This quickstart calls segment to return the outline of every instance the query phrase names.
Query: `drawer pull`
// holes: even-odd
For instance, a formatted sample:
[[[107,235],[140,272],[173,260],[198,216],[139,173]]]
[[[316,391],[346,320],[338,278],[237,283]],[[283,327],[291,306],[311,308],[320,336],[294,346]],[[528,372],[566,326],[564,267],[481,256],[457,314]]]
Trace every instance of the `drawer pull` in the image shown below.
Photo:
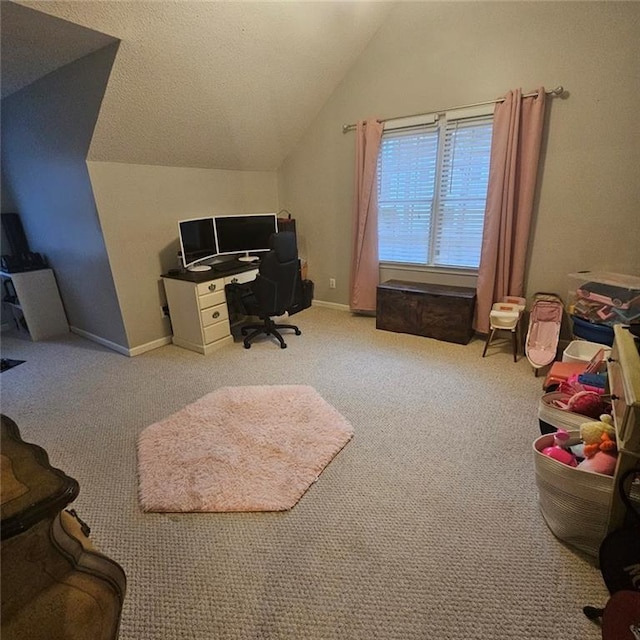
[[[610,397],[612,401],[616,401],[620,399],[620,397],[614,394],[613,393]]]
[[[613,358],[609,357],[608,359],[607,357],[607,362],[612,363],[618,362],[617,361],[617,360]]]
[[[220,317],[220,313],[219,311],[215,311],[212,315],[213,320],[214,319],[218,319],[216,318]]]
[[[210,291],[215,291],[217,286],[216,283],[211,283],[208,288],[209,288]]]
[[[231,284],[235,284],[238,283],[238,279],[234,277],[234,278],[231,279]]]

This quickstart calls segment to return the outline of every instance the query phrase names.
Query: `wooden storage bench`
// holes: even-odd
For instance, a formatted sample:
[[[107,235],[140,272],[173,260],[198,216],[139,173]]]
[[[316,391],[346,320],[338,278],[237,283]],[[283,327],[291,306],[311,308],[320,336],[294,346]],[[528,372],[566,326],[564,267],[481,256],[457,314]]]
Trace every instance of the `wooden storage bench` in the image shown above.
[[[468,344],[473,334],[472,326],[476,294],[475,289],[462,287],[417,283],[395,280],[390,280],[377,286],[376,326],[378,329],[419,335],[461,344]]]

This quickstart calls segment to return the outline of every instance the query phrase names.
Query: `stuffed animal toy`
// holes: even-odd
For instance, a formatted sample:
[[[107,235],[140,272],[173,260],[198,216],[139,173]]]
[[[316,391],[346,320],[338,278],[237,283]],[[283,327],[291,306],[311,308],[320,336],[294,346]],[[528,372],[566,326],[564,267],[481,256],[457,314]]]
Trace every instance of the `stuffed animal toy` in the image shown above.
[[[617,455],[617,446],[615,441],[607,432],[603,432],[600,437],[600,442],[585,445],[584,450],[584,454],[586,458],[590,458],[594,456],[599,452],[602,452],[614,455]]]
[[[596,419],[604,412],[605,406],[600,394],[592,391],[585,390],[578,385],[561,386],[560,389],[570,397],[554,401],[554,406],[564,410],[579,414]]]
[[[617,448],[615,440],[615,430],[612,424],[612,417],[606,414],[601,416],[600,422],[591,422],[581,425],[580,432],[584,443],[584,460],[578,464],[578,468],[587,471],[613,476],[615,471],[617,456]]]
[[[590,457],[583,459],[577,466],[578,469],[602,474],[612,476],[614,475],[617,461],[617,454],[603,451],[598,451]]]
[[[616,453],[615,444],[615,430],[611,416],[607,414],[600,415],[600,421],[588,422],[582,424],[580,428],[580,435],[585,445],[584,452],[586,458],[591,457],[600,450],[609,453]],[[604,433],[608,437],[605,442],[601,439]],[[601,444],[604,444],[604,449],[601,449]]]
[[[567,409],[572,412],[596,419],[604,412],[604,404],[600,394],[587,390],[575,393],[567,402]]]

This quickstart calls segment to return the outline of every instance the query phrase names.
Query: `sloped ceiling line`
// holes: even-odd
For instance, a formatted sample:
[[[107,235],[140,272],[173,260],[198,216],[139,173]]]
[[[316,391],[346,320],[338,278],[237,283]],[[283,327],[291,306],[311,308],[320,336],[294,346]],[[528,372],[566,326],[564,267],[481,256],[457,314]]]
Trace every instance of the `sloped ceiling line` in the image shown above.
[[[20,90],[46,75],[68,64],[117,41],[116,38],[5,0],[0,3],[1,27],[1,68],[2,74],[1,97],[4,98]]]
[[[15,3],[1,2],[13,7],[2,21],[3,59],[7,40],[7,77],[14,77],[9,86],[18,87],[18,76],[32,79],[47,60],[59,65],[68,62],[82,50],[86,55],[88,35],[64,26],[70,23],[122,41],[110,78],[89,153],[89,160],[155,165],[244,170],[277,170],[385,19],[394,2],[208,2],[176,0],[125,0],[120,2],[32,0]],[[56,29],[50,27],[51,16],[56,16]]]

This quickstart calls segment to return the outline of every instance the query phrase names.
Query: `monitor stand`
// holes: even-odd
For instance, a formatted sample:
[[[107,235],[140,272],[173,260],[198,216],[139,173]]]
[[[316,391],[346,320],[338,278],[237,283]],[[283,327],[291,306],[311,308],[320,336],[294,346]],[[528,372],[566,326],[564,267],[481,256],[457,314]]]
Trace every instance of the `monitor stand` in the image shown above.
[[[238,261],[241,262],[246,262],[248,263],[260,261],[258,256],[252,256],[247,253],[245,255],[238,257]]]
[[[207,271],[212,269],[213,268],[209,265],[195,265],[187,268],[187,271],[192,272],[202,272]]]

